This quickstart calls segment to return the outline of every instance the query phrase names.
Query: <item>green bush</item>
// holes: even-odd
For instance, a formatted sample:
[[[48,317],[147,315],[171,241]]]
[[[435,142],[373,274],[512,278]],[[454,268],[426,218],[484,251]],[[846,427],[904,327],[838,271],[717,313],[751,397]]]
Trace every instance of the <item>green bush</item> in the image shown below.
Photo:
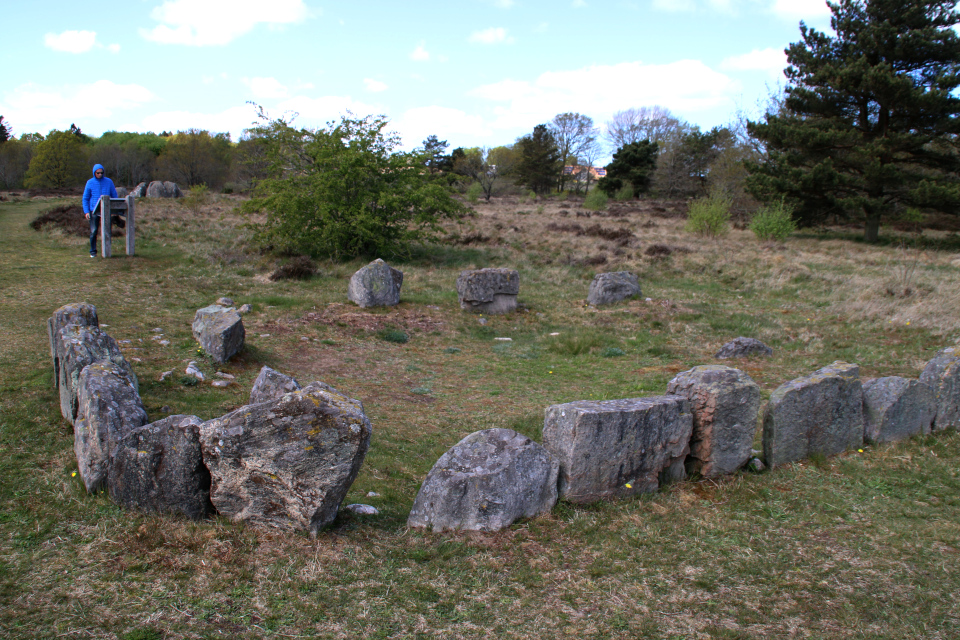
[[[482,185],[478,182],[474,182],[467,188],[466,195],[467,200],[471,203],[477,203],[480,197],[484,194]]]
[[[628,182],[615,192],[614,197],[615,201],[622,202],[629,201],[634,199],[634,190],[633,185]]]
[[[690,205],[686,230],[699,236],[712,238],[725,236],[729,232],[730,202],[725,198],[718,196],[712,196],[696,200]]]
[[[790,234],[796,230],[796,224],[792,217],[793,209],[782,200],[778,203],[762,207],[752,216],[749,228],[760,241],[772,241],[783,242]]]
[[[583,208],[594,211],[601,211],[607,209],[608,198],[607,194],[599,189],[594,189],[587,194],[583,204]]]
[[[377,337],[385,341],[399,344],[403,344],[409,342],[409,337],[406,332],[396,329],[384,329],[377,332]]]

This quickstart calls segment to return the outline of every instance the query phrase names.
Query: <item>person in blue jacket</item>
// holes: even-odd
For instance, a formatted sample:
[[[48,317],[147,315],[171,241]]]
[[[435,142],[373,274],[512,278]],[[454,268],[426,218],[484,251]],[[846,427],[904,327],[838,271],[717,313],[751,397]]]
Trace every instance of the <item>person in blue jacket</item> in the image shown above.
[[[96,163],[93,168],[93,178],[89,179],[85,186],[82,201],[83,211],[90,224],[90,257],[95,258],[97,254],[97,237],[99,233],[101,221],[100,210],[100,197],[107,194],[112,198],[117,198],[118,194],[112,180],[104,175],[104,169],[102,165]]]

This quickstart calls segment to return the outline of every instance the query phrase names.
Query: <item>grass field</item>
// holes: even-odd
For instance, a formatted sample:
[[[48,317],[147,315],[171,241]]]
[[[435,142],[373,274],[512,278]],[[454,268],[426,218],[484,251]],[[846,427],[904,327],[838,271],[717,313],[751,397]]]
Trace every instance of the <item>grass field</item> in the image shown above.
[[[84,238],[30,230],[28,223],[57,200],[0,202],[0,636],[14,638],[603,638],[958,638],[960,628],[960,434],[946,433],[716,481],[685,481],[639,499],[581,507],[561,504],[549,515],[494,534],[431,534],[405,528],[406,517],[422,480],[440,454],[470,432],[507,426],[540,441],[544,407],[565,401],[660,395],[674,374],[712,360],[720,345],[737,336],[757,337],[775,349],[773,358],[736,362],[759,383],[766,398],[779,384],[840,359],[860,364],[862,376],[916,375],[936,350],[960,340],[960,237],[947,231],[908,236],[884,229],[882,245],[863,245],[856,229],[798,233],[782,245],[761,245],[749,232],[734,230],[722,240],[702,240],[683,231],[683,203],[641,202],[588,217],[576,201],[507,199],[476,205],[477,215],[449,228],[449,242],[390,262],[405,272],[402,304],[392,309],[360,310],[346,300],[347,279],[362,263],[320,263],[318,276],[306,281],[268,281],[276,259],[253,252],[231,199],[221,197],[195,214],[171,202],[138,203],[138,255],[102,260],[89,260]],[[317,537],[258,530],[217,518],[202,522],[120,511],[105,495],[87,496],[76,472],[71,427],[60,417],[44,322],[56,307],[81,300],[96,305],[104,329],[120,341],[140,380],[140,391],[152,421],[174,412],[214,418],[243,404],[260,366],[267,364],[304,382],[322,379],[363,402],[374,429],[370,452],[346,501],[376,505],[381,516],[343,516]],[[255,308],[246,318],[247,349],[220,370],[235,375],[239,384],[223,389],[180,383],[187,360],[198,359],[190,328],[194,312],[224,294]],[[454,284],[461,268],[516,267],[521,275],[521,312],[480,322],[459,310]],[[639,274],[643,298],[598,311],[584,305],[595,272],[626,269]],[[411,337],[403,344],[381,339],[392,329]],[[210,361],[198,360],[207,375],[217,370]]]

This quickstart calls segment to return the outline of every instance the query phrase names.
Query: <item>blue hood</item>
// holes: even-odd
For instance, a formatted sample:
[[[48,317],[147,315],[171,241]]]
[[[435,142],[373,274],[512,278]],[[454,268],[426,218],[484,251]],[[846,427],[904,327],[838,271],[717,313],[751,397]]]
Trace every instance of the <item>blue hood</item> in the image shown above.
[[[95,164],[93,167],[92,173],[94,178],[96,178],[95,174],[97,170],[103,170],[105,174],[105,172],[104,167],[100,164]]]

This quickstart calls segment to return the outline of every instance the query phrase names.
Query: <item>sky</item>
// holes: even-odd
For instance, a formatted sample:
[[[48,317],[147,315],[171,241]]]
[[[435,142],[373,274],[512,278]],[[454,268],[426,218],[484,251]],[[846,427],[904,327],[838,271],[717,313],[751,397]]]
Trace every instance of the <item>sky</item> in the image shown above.
[[[285,116],[300,127],[317,128],[349,111],[358,116],[385,115],[410,150],[432,134],[454,147],[506,145],[562,112],[589,115],[600,128],[617,110],[658,104],[705,130],[731,121],[739,109],[753,114],[783,77],[786,45],[800,40],[799,22],[823,30],[829,29],[829,10],[824,0],[414,0],[355,0],[346,4],[314,0],[134,0],[79,3],[74,0],[5,3],[0,51],[0,113],[16,135],[77,126],[93,137],[108,131],[175,131],[193,128],[229,133],[235,141],[256,121],[255,102],[271,117]]]

